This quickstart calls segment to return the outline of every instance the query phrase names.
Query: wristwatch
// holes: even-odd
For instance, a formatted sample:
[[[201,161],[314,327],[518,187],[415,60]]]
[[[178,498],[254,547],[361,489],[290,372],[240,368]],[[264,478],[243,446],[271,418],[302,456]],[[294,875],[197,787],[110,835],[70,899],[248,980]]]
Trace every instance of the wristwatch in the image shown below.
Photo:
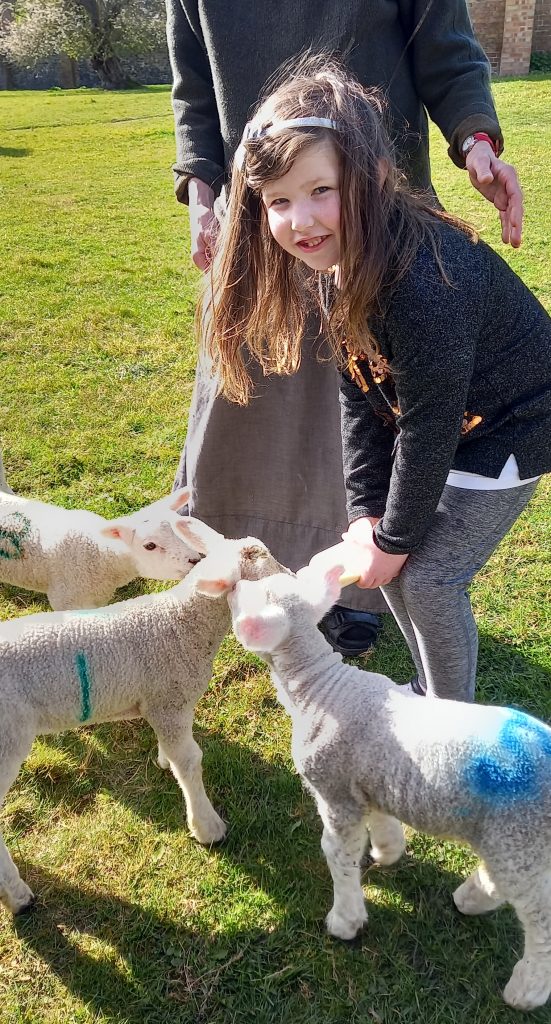
[[[475,132],[467,137],[464,141],[461,147],[461,151],[464,157],[466,158],[478,141],[484,141],[488,143],[493,150],[495,155],[498,156],[500,151],[498,143],[485,132]]]

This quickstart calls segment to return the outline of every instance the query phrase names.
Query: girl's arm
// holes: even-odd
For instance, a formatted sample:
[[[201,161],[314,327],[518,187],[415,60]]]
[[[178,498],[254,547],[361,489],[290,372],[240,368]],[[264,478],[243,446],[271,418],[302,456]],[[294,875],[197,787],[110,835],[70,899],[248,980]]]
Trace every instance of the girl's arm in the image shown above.
[[[369,400],[347,373],[343,371],[340,390],[343,460],[348,514],[351,524],[343,538],[351,541],[358,547],[353,565],[360,575],[358,586],[371,589],[387,584],[398,575],[408,555],[388,554],[379,549],[374,542],[373,529],[383,514],[386,505],[392,470],[392,453],[395,440],[394,431],[375,412]]]
[[[365,517],[381,518],[385,510],[390,483],[392,464],[392,452],[395,440],[395,434],[392,428],[376,415],[370,401],[345,370],[341,377],[340,395],[341,415],[341,429],[343,452],[343,467],[346,493],[348,517],[350,521]]]
[[[465,410],[478,415],[479,409],[468,410],[468,397],[474,366],[476,347],[486,304],[487,266],[482,246],[475,246],[450,229],[443,232],[443,249],[446,265],[454,283],[452,288],[443,282],[432,258],[425,249],[397,289],[384,320],[384,329],[392,355],[391,365],[400,407],[398,422],[400,432],[393,463],[388,496],[384,516],[374,529],[375,543],[384,551],[394,554],[410,553],[419,545],[433,517],[455,455]]]

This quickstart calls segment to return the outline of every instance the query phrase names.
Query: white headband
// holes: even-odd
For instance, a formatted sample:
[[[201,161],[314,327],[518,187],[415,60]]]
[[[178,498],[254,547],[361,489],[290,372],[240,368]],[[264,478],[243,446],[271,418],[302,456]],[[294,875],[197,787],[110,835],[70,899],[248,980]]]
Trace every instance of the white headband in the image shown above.
[[[272,136],[288,128],[317,127],[329,128],[333,130],[337,130],[337,123],[329,118],[317,117],[303,117],[271,122],[268,126],[255,126],[253,122],[248,122],[245,127],[240,144],[235,155],[235,163],[243,171],[247,155],[246,142]]]

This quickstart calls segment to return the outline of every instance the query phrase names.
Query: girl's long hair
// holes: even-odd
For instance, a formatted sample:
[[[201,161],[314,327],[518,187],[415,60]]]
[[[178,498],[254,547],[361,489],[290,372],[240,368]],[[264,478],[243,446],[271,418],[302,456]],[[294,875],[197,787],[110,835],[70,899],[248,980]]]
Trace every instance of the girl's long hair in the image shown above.
[[[337,360],[343,362],[343,342],[351,353],[377,359],[379,350],[368,320],[383,313],[386,298],[411,265],[421,244],[431,247],[444,280],[451,285],[440,258],[438,221],[446,221],[476,239],[476,233],[464,223],[435,208],[433,196],[414,193],[396,166],[392,145],[384,126],[385,107],[380,92],[362,87],[338,62],[325,53],[305,56],[283,68],[281,83],[259,107],[253,119],[254,126],[268,127],[273,121],[315,116],[334,120],[338,128],[294,127],[245,142],[246,158],[242,167],[234,163],[227,211],[207,287],[197,315],[198,337],[205,344],[220,382],[220,391],[230,400],[245,405],[253,393],[249,368],[251,357],[257,360],[265,374],[294,374],[300,365],[302,338],[309,309],[320,308],[320,277],[282,249],[271,235],[261,195],[263,187],[288,173],[297,157],[313,144],[327,140],[336,148],[340,166],[340,194],[341,204],[339,286],[329,311],[322,310],[323,325]]]

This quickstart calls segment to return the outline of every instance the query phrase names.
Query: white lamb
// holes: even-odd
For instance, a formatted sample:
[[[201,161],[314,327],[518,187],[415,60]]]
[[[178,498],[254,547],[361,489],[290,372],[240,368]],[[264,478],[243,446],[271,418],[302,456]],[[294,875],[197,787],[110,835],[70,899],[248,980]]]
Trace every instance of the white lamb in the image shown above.
[[[182,489],[132,514],[110,521],[89,510],[72,510],[22,497],[0,489],[0,582],[47,594],[51,607],[57,610],[99,607],[109,603],[116,589],[140,576],[158,580],[182,579],[198,560],[198,553],[175,535],[172,526],[178,517],[177,509],[188,503],[189,490]]]
[[[252,538],[228,541],[196,519],[180,517],[175,528],[187,542],[206,556],[181,583],[168,591],[142,596],[100,609],[82,612],[50,612],[2,623],[0,651],[0,806],[37,734],[55,733],[87,724],[142,717],[152,726],[158,739],[160,767],[170,766],[184,794],[189,829],[199,842],[209,844],[223,839],[226,826],[213,808],[202,785],[201,750],[191,735],[195,706],[209,685],[214,657],[231,621],[226,595],[240,578],[254,579],[283,569],[262,543]],[[16,915],[33,903],[33,893],[21,879],[0,835],[0,900]]]
[[[526,1011],[544,1004],[551,993],[551,728],[518,710],[425,699],[405,693],[388,678],[343,663],[314,625],[338,599],[340,567],[324,571],[310,566],[293,576],[279,575],[257,582],[240,582],[230,596],[235,634],[246,649],[260,653],[270,666],[279,698],[293,720],[293,763],[315,799],[324,827],[322,845],[334,883],[334,904],[326,920],[331,935],[351,940],[367,919],[360,874],[360,864],[369,828],[372,858],[385,865],[397,861],[405,849],[402,821],[425,833],[468,842],[481,858],[478,868],[452,894],[457,908],[464,914],[485,913],[507,902],[513,905],[525,931],[525,949],[503,993],[506,1003]]]

